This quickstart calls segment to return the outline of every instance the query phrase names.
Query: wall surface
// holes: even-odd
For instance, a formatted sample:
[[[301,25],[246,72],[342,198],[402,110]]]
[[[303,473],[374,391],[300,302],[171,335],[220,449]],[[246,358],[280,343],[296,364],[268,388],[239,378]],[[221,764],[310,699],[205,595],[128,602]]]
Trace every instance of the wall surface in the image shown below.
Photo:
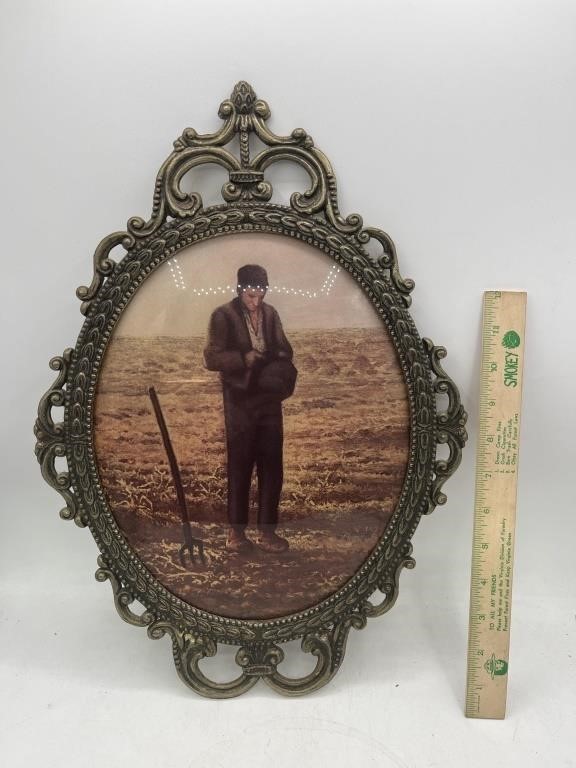
[[[576,118],[576,5],[568,0],[398,0],[290,3],[96,0],[2,0],[0,11],[3,256],[2,499],[0,551],[0,735],[7,766],[87,766],[342,766],[575,766],[573,720],[576,705],[574,519],[574,397],[573,311],[576,280],[575,152]],[[39,397],[53,379],[47,360],[75,342],[81,321],[75,288],[91,279],[93,248],[103,235],[123,227],[131,215],[149,215],[155,172],[185,125],[206,133],[218,127],[217,106],[239,79],[247,79],[272,108],[271,128],[282,134],[303,126],[333,161],[340,186],[342,212],[360,211],[366,223],[386,229],[396,241],[402,274],[416,280],[412,313],[420,332],[448,348],[447,369],[459,385],[469,414],[470,440],[459,473],[447,484],[448,505],[422,521],[414,539],[417,569],[403,574],[399,602],[388,616],[351,635],[343,668],[328,688],[301,700],[283,700],[261,685],[239,700],[212,703],[189,694],[174,673],[168,640],[153,642],[116,618],[109,587],[94,582],[96,547],[88,533],[58,519],[60,498],[42,482],[33,455],[32,426]],[[528,322],[508,712],[506,721],[471,721],[463,717],[482,291],[496,288],[528,291]],[[278,188],[302,187],[302,175],[286,171]]]

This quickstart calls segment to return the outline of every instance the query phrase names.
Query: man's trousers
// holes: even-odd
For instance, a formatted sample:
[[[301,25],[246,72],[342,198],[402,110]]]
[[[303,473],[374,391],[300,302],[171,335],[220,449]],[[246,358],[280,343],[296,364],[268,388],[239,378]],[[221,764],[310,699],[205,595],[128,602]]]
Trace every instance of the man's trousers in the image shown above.
[[[228,518],[232,526],[242,528],[248,524],[250,487],[253,471],[256,466],[258,482],[258,508],[257,523],[259,527],[274,528],[278,521],[278,508],[283,480],[283,425],[281,401],[262,394],[248,394],[224,390],[224,400],[227,452],[228,500]]]

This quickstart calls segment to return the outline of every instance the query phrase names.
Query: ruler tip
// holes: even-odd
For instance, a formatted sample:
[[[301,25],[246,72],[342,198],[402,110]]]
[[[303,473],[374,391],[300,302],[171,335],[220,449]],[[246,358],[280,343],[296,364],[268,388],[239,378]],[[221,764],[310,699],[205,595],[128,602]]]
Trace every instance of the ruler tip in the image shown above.
[[[486,290],[482,293],[484,297],[489,296],[495,296],[500,297],[504,295],[511,295],[527,297],[527,291],[523,290]]]

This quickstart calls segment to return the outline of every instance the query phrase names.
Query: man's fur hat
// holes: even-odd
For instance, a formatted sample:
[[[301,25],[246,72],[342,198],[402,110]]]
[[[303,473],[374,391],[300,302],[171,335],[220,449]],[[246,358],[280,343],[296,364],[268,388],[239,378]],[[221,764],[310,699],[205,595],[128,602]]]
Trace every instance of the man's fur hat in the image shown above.
[[[254,288],[261,288],[265,289],[269,286],[267,273],[265,269],[258,265],[253,265],[249,264],[239,268],[237,275],[237,284],[238,288],[245,288],[249,287]]]

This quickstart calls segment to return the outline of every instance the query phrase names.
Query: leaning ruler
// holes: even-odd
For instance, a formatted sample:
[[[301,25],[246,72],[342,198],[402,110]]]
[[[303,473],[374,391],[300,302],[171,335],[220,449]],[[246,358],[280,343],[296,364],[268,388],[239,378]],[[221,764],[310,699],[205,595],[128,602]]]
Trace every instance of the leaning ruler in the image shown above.
[[[509,649],[520,424],[525,333],[526,293],[489,291],[484,294],[482,329],[482,353],[472,561],[466,703],[466,716],[478,718],[505,718]]]

